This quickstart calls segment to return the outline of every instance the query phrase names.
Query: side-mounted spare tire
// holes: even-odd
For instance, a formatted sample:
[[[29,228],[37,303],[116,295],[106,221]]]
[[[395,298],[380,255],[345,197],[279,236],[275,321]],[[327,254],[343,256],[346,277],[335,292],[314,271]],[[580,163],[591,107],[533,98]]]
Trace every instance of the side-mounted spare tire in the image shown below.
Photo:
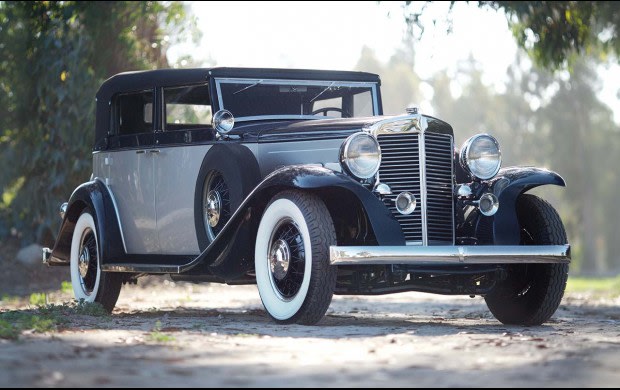
[[[565,291],[569,268],[568,264],[522,264],[509,266],[507,279],[499,283],[485,298],[487,305],[494,316],[502,323],[520,325],[539,325],[547,321],[555,312],[559,306]],[[521,245],[561,245],[567,243],[567,236],[562,222],[557,212],[549,203],[538,197],[526,193],[520,197],[517,203],[517,214],[521,231]]]
[[[202,252],[216,237],[242,202],[260,181],[260,172],[255,156],[246,146],[235,143],[226,143],[224,144],[217,144],[210,148],[203,160],[197,179],[195,191],[195,225],[199,247]]]

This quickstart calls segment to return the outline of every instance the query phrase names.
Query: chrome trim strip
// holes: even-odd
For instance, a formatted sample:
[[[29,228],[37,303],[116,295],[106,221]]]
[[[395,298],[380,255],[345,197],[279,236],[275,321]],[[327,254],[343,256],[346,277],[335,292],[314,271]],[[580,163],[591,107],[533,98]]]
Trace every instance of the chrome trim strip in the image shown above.
[[[125,253],[128,253],[123,230],[118,207],[116,200],[111,188],[110,189],[110,185],[106,184],[102,179],[98,177],[98,178],[94,179],[100,181],[105,187],[107,189],[112,200],[113,205],[114,209],[117,219],[122,242]]]
[[[421,132],[418,137],[419,146],[419,150],[420,178],[420,186],[421,208],[422,236],[422,240],[423,246],[428,246],[428,238],[427,215],[428,208],[427,207],[427,193],[426,170],[426,160],[425,141],[425,137],[423,132]]]
[[[452,159],[451,165],[450,163],[451,169],[451,177],[452,183],[451,187],[452,199],[452,233],[453,231],[452,238],[453,245],[456,241],[456,215],[455,208],[456,200],[454,196],[454,187],[456,182],[454,170],[454,166],[455,164],[453,155],[454,147],[454,136],[450,135],[451,161]]]
[[[514,264],[537,263],[570,263],[570,245],[498,246],[346,246],[330,246],[330,265],[380,265],[399,264],[422,265],[481,264]]]

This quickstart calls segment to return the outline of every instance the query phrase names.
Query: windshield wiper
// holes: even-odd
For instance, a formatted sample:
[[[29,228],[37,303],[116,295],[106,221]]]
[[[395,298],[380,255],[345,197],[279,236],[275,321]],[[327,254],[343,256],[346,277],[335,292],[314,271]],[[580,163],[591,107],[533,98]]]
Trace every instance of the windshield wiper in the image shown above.
[[[255,83],[241,89],[233,93],[233,95],[235,95],[246,90],[251,88],[257,85],[259,85],[265,80],[259,80],[259,81]]]
[[[317,98],[327,91],[333,86],[334,86],[335,82],[332,82],[332,83],[320,92],[320,93],[310,100],[310,102],[314,102]]]

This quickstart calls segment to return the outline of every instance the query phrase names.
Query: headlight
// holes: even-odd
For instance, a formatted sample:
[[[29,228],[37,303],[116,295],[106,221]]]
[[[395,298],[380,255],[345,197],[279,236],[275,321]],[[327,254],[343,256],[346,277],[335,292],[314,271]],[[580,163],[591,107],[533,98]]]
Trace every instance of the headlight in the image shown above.
[[[495,176],[499,171],[501,164],[501,153],[499,144],[495,138],[487,134],[478,134],[468,139],[463,145],[460,152],[460,163],[463,168],[476,177],[483,180],[489,179]]]
[[[379,145],[376,139],[369,134],[360,132],[352,135],[345,141],[341,150],[341,163],[348,172],[359,179],[367,179],[373,177],[378,170],[381,162],[381,153]]]

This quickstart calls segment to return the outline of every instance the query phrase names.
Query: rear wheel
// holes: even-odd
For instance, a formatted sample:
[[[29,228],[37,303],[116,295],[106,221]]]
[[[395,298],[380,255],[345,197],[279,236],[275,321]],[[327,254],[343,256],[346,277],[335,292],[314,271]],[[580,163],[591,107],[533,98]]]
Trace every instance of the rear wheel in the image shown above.
[[[255,265],[257,285],[261,299],[269,315],[278,322],[311,325],[316,323],[323,317],[331,302],[336,282],[336,267],[329,265],[329,247],[337,242],[333,222],[327,208],[320,198],[307,193],[296,191],[287,191],[279,194],[268,205],[262,217],[257,234],[255,253]]]
[[[100,303],[108,312],[112,311],[118,299],[123,281],[123,274],[105,272],[101,271],[97,229],[92,215],[88,209],[81,214],[76,223],[71,243],[70,268],[71,278],[75,299],[80,301]]]
[[[524,264],[509,266],[507,279],[499,283],[485,298],[487,305],[494,316],[504,324],[530,325],[540,325],[549,319],[555,312],[559,306],[566,286],[569,264]],[[555,209],[547,202],[533,195],[525,194],[520,197],[517,206],[517,211],[521,232],[521,245],[560,245],[568,243],[564,227],[560,218]]]

